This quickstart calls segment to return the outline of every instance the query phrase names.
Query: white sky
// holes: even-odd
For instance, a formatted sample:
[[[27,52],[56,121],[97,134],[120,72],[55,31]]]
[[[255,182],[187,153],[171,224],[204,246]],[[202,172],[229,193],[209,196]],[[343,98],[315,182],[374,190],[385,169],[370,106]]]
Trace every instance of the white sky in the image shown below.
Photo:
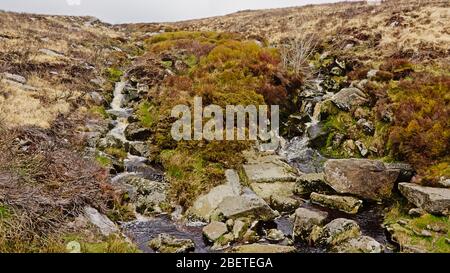
[[[258,9],[297,6],[308,4],[339,2],[339,0],[0,0],[0,10],[47,14],[74,15],[89,15],[97,17],[104,21],[112,23],[139,22],[164,22],[223,15],[241,10],[250,9]]]

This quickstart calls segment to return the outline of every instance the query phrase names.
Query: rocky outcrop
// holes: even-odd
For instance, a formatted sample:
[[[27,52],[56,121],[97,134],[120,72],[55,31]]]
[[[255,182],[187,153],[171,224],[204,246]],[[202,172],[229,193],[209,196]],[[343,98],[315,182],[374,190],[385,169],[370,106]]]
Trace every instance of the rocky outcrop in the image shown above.
[[[341,159],[337,160],[329,160],[325,163],[324,170],[326,183],[339,193],[346,194],[344,193],[355,195],[365,199],[380,201],[391,196],[392,190],[399,174],[398,170],[388,169],[381,161],[362,159]]]
[[[247,245],[243,245],[235,247],[231,250],[231,252],[238,253],[292,253],[296,251],[295,247],[291,246],[286,246],[271,244],[251,244]]]
[[[369,102],[368,96],[362,91],[360,89],[356,88],[344,88],[334,95],[331,99],[334,104],[340,109],[346,111],[348,111],[354,107],[363,105]]]
[[[350,239],[359,237],[361,234],[360,227],[355,221],[343,218],[339,218],[332,221],[319,230],[316,230],[314,234],[310,238],[314,244],[326,246],[330,247],[335,246],[341,243]]]
[[[384,249],[383,245],[378,242],[374,239],[370,237],[366,236],[358,236],[360,237],[350,239],[336,246],[331,249],[332,252],[343,253],[382,253]]]
[[[318,211],[305,208],[298,208],[295,213],[293,233],[295,240],[303,241],[307,240],[314,226],[321,226],[329,215],[325,212]]]
[[[313,203],[318,204],[322,206],[340,210],[349,214],[356,214],[362,205],[362,201],[354,197],[348,196],[331,195],[327,195],[316,193],[312,193],[310,198]]]
[[[135,141],[145,141],[150,137],[152,133],[151,129],[147,128],[143,128],[139,123],[131,123],[126,127],[125,131],[125,135],[128,140]]]
[[[162,253],[186,253],[194,251],[195,245],[193,241],[189,239],[179,239],[171,235],[163,233],[164,234],[159,234],[157,238],[155,238],[149,242],[149,247],[157,252]]]
[[[399,183],[399,189],[403,196],[405,196],[408,200],[408,201],[432,214],[445,215],[449,215],[450,211],[450,189],[444,188],[440,188],[426,187],[411,183]]]

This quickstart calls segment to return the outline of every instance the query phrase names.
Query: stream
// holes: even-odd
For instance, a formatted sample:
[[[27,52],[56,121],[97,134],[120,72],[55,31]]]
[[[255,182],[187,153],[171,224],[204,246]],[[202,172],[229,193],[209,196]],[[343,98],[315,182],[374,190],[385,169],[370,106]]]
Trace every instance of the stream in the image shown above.
[[[153,217],[147,217],[137,214],[137,220],[122,223],[121,227],[124,235],[131,239],[143,252],[150,253],[154,251],[147,246],[149,241],[163,232],[181,238],[193,240],[196,246],[195,252],[211,252],[210,248],[204,239],[202,233],[203,223],[193,223],[180,221],[181,211],[177,211],[178,215],[161,214]],[[319,83],[310,91],[316,95],[305,100],[303,110],[312,120],[306,124],[305,134],[295,137],[285,143],[278,152],[289,164],[303,173],[321,172],[325,158],[316,150],[309,147],[309,141],[308,130],[317,125],[320,119],[317,109],[322,100],[329,95],[322,91]],[[338,211],[317,206],[307,201],[301,206],[311,207],[328,212],[329,221],[338,218],[346,218],[354,220],[360,225],[362,233],[372,237],[385,246],[389,245],[385,232],[381,225],[383,218],[382,206],[376,205],[365,205],[357,215],[349,215]],[[126,139],[125,130],[129,123],[128,119],[133,114],[133,110],[124,105],[126,100],[124,92],[127,82],[123,80],[116,84],[113,99],[107,112],[117,118],[112,122],[114,126],[106,135],[120,140],[125,147],[134,143]],[[129,175],[133,175],[164,182],[164,173],[156,167],[150,165],[146,158],[132,155],[128,153],[128,157],[124,160],[125,170],[112,176],[111,184]],[[282,216],[274,221],[261,224],[258,231],[262,236],[267,229],[276,228],[292,238],[293,220],[288,216]],[[312,247],[302,244],[296,244],[297,251],[306,253],[319,252],[326,252],[326,250],[316,247]]]

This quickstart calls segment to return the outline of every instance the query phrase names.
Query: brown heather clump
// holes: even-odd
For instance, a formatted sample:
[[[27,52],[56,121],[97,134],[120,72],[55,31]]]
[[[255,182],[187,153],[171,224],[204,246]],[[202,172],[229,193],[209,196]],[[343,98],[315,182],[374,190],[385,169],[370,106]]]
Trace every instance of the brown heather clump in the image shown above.
[[[435,76],[425,73],[416,73],[411,76],[411,79],[404,79],[390,89],[389,93],[394,103],[395,120],[390,133],[390,141],[392,152],[399,159],[411,162],[416,168],[419,174],[418,179],[423,179],[423,183],[432,183],[439,179],[441,176],[450,177],[450,77],[445,75],[441,76]]]

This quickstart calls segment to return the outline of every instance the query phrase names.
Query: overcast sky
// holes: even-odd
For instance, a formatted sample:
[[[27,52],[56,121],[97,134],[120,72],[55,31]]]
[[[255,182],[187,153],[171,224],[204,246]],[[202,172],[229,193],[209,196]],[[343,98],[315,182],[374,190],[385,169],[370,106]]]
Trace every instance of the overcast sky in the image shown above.
[[[0,9],[2,10],[49,14],[74,15],[89,15],[97,17],[104,21],[112,23],[139,22],[164,22],[207,17],[228,14],[239,10],[272,8],[304,5],[309,4],[339,2],[339,0],[0,0]]]

